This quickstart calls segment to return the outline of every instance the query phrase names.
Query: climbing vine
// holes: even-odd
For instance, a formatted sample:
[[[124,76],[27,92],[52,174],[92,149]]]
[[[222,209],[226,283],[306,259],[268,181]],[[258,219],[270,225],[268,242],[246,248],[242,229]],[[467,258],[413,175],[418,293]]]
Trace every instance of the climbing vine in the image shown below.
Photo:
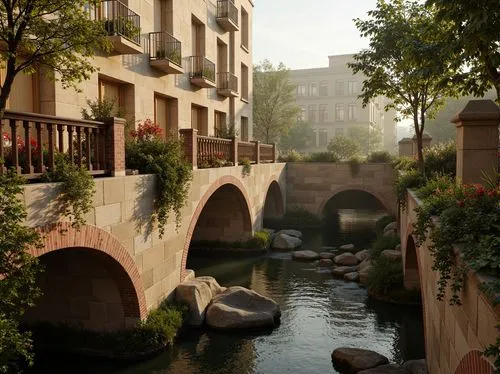
[[[56,200],[58,212],[69,219],[73,227],[79,228],[86,223],[85,215],[92,209],[93,199],[95,191],[95,183],[91,175],[84,166],[79,166],[73,163],[66,154],[58,153],[55,156],[55,168],[45,173],[41,180],[48,182],[61,182],[60,192]]]
[[[154,201],[152,220],[157,222],[160,236],[163,236],[169,213],[174,211],[176,222],[176,227],[179,228],[181,223],[181,209],[185,205],[189,189],[189,183],[192,177],[192,167],[184,158],[180,141],[172,139],[162,140],[161,135],[161,128],[150,120],[145,120],[131,134],[132,139],[126,142],[126,168],[137,169],[142,174],[156,174],[156,180],[157,194]]]
[[[500,233],[500,185],[494,183],[484,186],[479,184],[469,185],[456,185],[451,178],[442,177],[428,182],[417,194],[423,200],[423,204],[416,209],[418,219],[414,229],[419,246],[429,237],[429,249],[434,259],[433,269],[439,273],[438,288],[438,299],[443,300],[448,285],[451,292],[450,304],[460,304],[459,293],[462,289],[466,273],[471,270],[493,276],[489,281],[483,283],[482,289],[487,295],[492,296],[500,290]],[[457,252],[456,247],[460,252],[461,261],[456,265]]]

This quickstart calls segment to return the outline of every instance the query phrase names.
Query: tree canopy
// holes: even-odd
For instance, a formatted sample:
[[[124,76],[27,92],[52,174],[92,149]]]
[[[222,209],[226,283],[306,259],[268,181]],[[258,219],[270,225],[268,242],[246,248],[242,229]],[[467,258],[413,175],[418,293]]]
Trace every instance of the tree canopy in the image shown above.
[[[456,71],[455,58],[446,47],[447,41],[448,23],[435,23],[435,16],[432,10],[415,1],[399,0],[388,1],[378,0],[376,9],[368,12],[369,20],[356,19],[355,23],[362,36],[370,39],[369,47],[354,56],[355,62],[349,64],[355,73],[361,73],[366,77],[360,97],[366,106],[372,98],[379,96],[388,97],[392,102],[387,105],[386,109],[393,107],[404,117],[412,118],[415,132],[417,136],[419,168],[423,170],[422,138],[426,117],[431,117],[442,104],[445,96],[455,96],[457,91],[452,79]]]
[[[380,150],[382,143],[382,131],[380,127],[371,125],[366,125],[364,126],[357,126],[348,128],[347,133],[348,137],[355,141],[358,145],[360,152],[366,155],[374,151]]]
[[[297,121],[289,130],[287,134],[281,136],[279,143],[279,149],[287,151],[292,150],[296,150],[300,151],[305,149],[315,143],[314,141],[316,136],[315,132],[310,125],[306,122],[301,121]]]
[[[295,87],[289,80],[289,71],[282,62],[276,67],[271,64],[267,59],[260,64],[254,66],[254,87],[253,96],[254,138],[264,142],[269,143],[277,141],[282,135],[286,135],[291,127],[295,124],[299,109],[295,102],[295,97],[294,93]]]
[[[23,226],[26,218],[26,213],[24,205],[19,198],[23,192],[22,184],[26,182],[13,171],[6,173],[0,173],[0,319],[0,372],[18,371],[14,368],[16,361],[21,358],[29,363],[32,359],[30,334],[18,330],[20,319],[28,307],[32,306],[34,301],[39,295],[39,290],[36,284],[36,276],[39,271],[38,261],[27,252],[28,247],[40,247],[40,236],[34,229]]]
[[[500,5],[498,0],[427,0],[427,5],[437,7],[437,22],[449,25],[446,36],[447,48],[450,53],[458,55],[458,62],[467,68],[456,75],[456,82],[460,84],[464,94],[472,94],[476,96],[481,96],[491,87],[495,87],[497,103],[500,104]]]
[[[358,144],[352,139],[343,135],[335,135],[331,140],[327,146],[327,150],[334,155],[334,157],[341,161],[345,161],[358,154],[360,150]]]
[[[20,73],[31,74],[38,70],[53,78],[59,79],[65,87],[71,86],[76,87],[76,83],[89,78],[89,74],[96,71],[97,67],[88,60],[94,54],[97,47],[107,51],[109,47],[102,22],[90,18],[90,10],[95,8],[101,2],[97,0],[1,0],[0,5],[0,64],[4,67],[6,72],[3,81],[0,85],[0,118],[2,116],[15,76]]]

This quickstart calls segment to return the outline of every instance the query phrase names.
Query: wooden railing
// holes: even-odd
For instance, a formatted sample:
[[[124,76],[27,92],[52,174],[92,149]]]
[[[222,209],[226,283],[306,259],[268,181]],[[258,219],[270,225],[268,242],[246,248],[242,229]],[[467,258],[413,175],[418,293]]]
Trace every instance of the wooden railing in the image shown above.
[[[82,120],[58,117],[33,113],[26,113],[6,110],[0,124],[0,157],[3,161],[3,165],[0,165],[0,173],[11,167],[29,179],[39,178],[46,170],[54,170],[56,153],[65,153],[71,161],[78,165],[82,165],[94,175],[101,175],[113,173],[124,168],[123,159],[116,163],[116,156],[122,157],[123,152],[117,152],[121,146],[124,150],[123,123],[119,127],[121,119],[110,119],[109,123]]]
[[[271,163],[276,161],[276,146],[273,144],[262,144],[257,141],[252,142],[240,141],[235,137],[231,139],[226,139],[197,135],[197,130],[193,129],[181,129],[180,133],[184,143],[184,152],[187,159],[192,164],[194,168],[201,167],[212,167],[228,165],[237,165],[241,160],[246,158],[252,163],[256,164],[266,162]]]

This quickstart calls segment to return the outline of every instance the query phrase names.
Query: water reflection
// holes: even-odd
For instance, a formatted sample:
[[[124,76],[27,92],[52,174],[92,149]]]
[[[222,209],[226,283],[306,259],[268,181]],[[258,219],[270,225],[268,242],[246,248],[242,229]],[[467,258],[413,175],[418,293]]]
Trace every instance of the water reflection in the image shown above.
[[[330,272],[319,271],[315,263],[293,262],[289,253],[272,253],[265,256],[250,259],[206,258],[189,258],[188,266],[196,270],[197,275],[214,275],[224,286],[239,285],[251,288],[276,300],[281,306],[282,314],[280,327],[270,332],[251,335],[230,334],[201,330],[190,330],[183,335],[174,348],[150,361],[125,367],[104,368],[88,361],[84,372],[101,373],[158,374],[183,374],[198,373],[202,374],[247,373],[335,373],[331,363],[330,355],[333,349],[342,346],[351,346],[376,350],[395,362],[424,357],[423,346],[422,314],[419,308],[394,306],[369,300],[365,289],[356,284],[333,279]],[[373,211],[371,215],[366,212],[339,211],[339,230],[329,227],[329,233],[308,234],[306,246],[315,249],[325,245],[329,246],[353,242],[363,249],[369,243],[355,240],[373,235],[373,224],[381,213]],[[65,371],[58,369],[63,365],[60,359],[48,366],[49,370],[39,372],[79,372],[82,366]]]

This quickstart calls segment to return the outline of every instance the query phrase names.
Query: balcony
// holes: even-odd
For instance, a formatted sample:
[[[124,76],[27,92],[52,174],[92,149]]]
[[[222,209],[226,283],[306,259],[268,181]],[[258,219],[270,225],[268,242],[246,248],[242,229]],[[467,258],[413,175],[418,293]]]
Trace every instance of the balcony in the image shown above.
[[[191,69],[190,78],[192,84],[201,88],[216,88],[215,79],[215,64],[203,56],[190,56],[191,65]]]
[[[238,97],[238,80],[237,76],[231,73],[227,72],[217,73],[217,93],[222,96],[231,97]]]
[[[233,1],[234,0],[217,0],[217,21],[220,26],[226,31],[230,32],[231,31],[239,31],[238,18],[238,10]]]
[[[166,32],[153,32],[149,34],[149,47],[150,65],[169,74],[183,74],[184,72],[182,65],[181,42],[168,33]]]
[[[98,19],[102,20],[106,32],[115,52],[119,54],[142,54],[143,50],[140,44],[140,16],[131,10],[124,4],[117,0],[103,0],[96,10]]]

